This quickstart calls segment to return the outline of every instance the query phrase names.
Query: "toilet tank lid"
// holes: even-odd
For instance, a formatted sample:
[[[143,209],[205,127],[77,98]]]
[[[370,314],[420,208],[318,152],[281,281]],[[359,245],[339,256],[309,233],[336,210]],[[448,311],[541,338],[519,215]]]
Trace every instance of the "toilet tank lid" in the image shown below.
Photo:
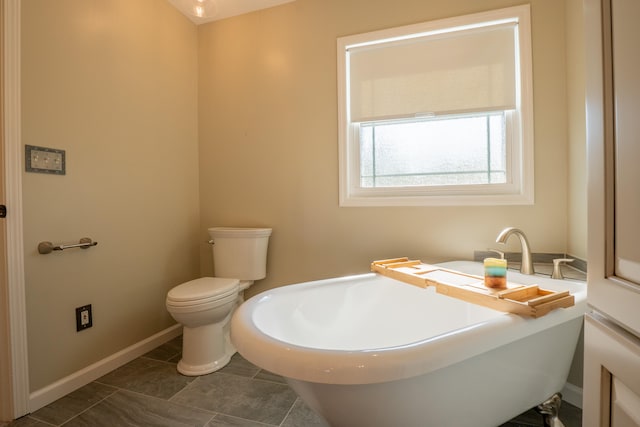
[[[218,295],[227,294],[237,289],[239,283],[239,279],[210,277],[203,277],[182,284],[175,287],[168,292],[167,298],[173,301],[183,301],[196,300],[211,297]]]
[[[257,237],[269,237],[272,232],[272,228],[252,228],[230,227],[213,227],[208,229],[209,234],[212,238],[219,237],[232,237],[240,238]]]

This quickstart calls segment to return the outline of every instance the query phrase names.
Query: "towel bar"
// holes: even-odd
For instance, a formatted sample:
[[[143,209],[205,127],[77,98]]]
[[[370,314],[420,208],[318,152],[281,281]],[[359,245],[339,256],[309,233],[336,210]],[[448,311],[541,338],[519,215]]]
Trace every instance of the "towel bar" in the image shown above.
[[[61,244],[55,245],[51,242],[45,241],[38,243],[38,252],[41,254],[48,254],[54,251],[61,251],[66,249],[75,248],[87,249],[92,246],[96,246],[99,242],[93,242],[92,239],[84,237],[86,238],[81,238],[77,244]]]

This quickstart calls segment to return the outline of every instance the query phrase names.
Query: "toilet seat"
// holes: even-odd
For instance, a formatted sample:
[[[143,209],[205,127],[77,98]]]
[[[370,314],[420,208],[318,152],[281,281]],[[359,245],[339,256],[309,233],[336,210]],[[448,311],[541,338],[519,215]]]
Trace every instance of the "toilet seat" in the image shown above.
[[[167,304],[174,306],[187,306],[203,304],[223,299],[237,294],[239,281],[235,279],[208,277],[202,277],[179,285],[170,290],[167,295]]]

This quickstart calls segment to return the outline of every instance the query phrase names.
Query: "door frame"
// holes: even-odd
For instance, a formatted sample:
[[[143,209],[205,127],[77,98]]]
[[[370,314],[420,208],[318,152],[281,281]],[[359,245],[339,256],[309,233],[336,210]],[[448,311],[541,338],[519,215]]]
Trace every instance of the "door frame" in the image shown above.
[[[587,153],[589,173],[588,192],[588,238],[589,288],[588,303],[591,308],[615,320],[618,324],[636,335],[640,335],[640,317],[636,316],[637,308],[640,304],[640,287],[626,279],[617,276],[615,271],[614,224],[615,217],[614,206],[615,188],[614,103],[612,67],[610,1],[606,0],[585,0],[585,40],[589,50],[587,55],[586,74]]]
[[[584,427],[607,426],[611,423],[612,385],[616,377],[625,380],[633,394],[640,395],[638,384],[639,376],[632,361],[640,360],[640,319],[636,314],[640,299],[640,288],[629,281],[616,276],[614,239],[615,231],[615,192],[614,109],[611,12],[611,0],[584,0],[585,43],[588,48],[586,66],[587,154],[589,172],[588,189],[588,261],[589,265],[588,288],[588,302],[590,310],[585,320],[585,336],[583,418]]]
[[[26,301],[24,263],[22,185],[21,97],[21,44],[20,40],[21,26],[20,0],[0,0],[2,9],[2,65],[3,69],[2,78],[3,93],[2,106],[2,139],[4,158],[2,169],[4,180],[5,197],[8,213],[5,220],[6,232],[6,280],[0,280],[1,291],[7,296],[1,309],[7,314],[5,320],[1,322],[7,333],[0,336],[4,341],[0,343],[5,349],[6,357],[0,358],[0,371],[10,375],[9,383],[0,385],[3,396],[7,394],[12,397],[7,405],[0,406],[1,418],[17,418],[29,413],[29,387],[27,341]]]

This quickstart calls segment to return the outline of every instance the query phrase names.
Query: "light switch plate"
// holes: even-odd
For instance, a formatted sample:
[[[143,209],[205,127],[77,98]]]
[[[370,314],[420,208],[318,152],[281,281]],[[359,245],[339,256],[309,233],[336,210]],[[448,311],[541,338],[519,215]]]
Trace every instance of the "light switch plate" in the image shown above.
[[[25,162],[26,172],[44,173],[49,174],[66,175],[65,150],[27,145],[25,145]]]

